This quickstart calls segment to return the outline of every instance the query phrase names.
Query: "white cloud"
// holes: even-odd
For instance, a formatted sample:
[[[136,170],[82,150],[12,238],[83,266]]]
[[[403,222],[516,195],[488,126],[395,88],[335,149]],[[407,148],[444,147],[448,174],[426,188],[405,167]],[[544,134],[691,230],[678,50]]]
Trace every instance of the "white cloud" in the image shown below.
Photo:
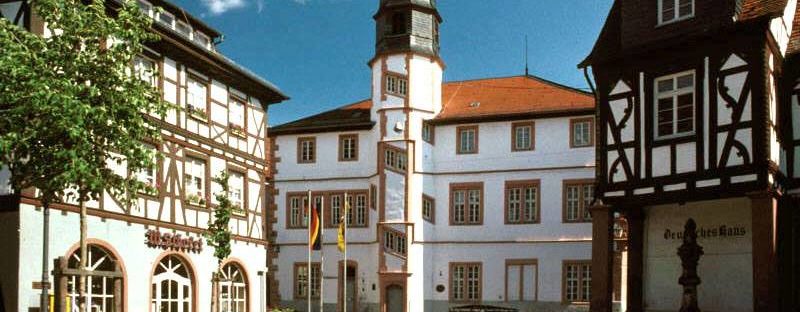
[[[208,8],[209,12],[213,15],[218,15],[226,12],[230,10],[244,7],[246,5],[245,0],[201,0],[204,5]]]

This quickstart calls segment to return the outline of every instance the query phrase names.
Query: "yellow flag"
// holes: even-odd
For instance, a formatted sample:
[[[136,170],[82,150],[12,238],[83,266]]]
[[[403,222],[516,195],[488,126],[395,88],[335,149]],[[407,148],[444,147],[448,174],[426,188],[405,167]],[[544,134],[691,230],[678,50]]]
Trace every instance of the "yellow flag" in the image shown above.
[[[338,249],[342,252],[344,252],[346,248],[346,236],[345,219],[347,216],[350,209],[349,203],[345,197],[344,212],[340,218],[339,222],[338,233],[338,238],[337,243]]]

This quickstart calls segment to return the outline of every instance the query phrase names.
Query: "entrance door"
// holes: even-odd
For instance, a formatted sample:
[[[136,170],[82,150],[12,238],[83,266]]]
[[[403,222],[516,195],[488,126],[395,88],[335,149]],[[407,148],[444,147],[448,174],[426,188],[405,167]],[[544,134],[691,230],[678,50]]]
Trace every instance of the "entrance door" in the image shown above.
[[[391,285],[386,288],[386,312],[403,312],[404,306],[403,298],[404,296],[404,291],[402,287],[398,285]]]
[[[348,264],[346,273],[342,273],[343,268],[341,261],[339,264],[339,288],[338,293],[339,311],[343,311],[347,312],[358,311],[357,292],[358,285],[357,280],[357,266],[353,263]],[[340,303],[346,302],[346,311],[344,308],[342,304]],[[346,277],[346,285],[344,282],[343,277]]]
[[[537,275],[538,273],[536,260],[518,260],[516,261],[508,261],[506,271],[507,301],[533,301],[537,300]]]
[[[192,301],[192,287],[191,274],[183,262],[178,257],[170,255],[162,259],[156,269],[155,274],[152,279],[152,311],[157,312],[190,312]]]

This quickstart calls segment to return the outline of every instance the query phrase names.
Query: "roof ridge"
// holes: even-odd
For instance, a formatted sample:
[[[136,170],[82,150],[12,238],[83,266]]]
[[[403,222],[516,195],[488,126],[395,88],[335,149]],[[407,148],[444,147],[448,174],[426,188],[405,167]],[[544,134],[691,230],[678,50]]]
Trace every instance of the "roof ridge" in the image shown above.
[[[351,106],[367,101],[372,101],[368,98],[366,99],[353,102],[340,106],[323,111],[316,114],[301,118],[270,127],[268,127],[272,129],[281,127],[309,119],[317,117],[321,115],[342,109]]]

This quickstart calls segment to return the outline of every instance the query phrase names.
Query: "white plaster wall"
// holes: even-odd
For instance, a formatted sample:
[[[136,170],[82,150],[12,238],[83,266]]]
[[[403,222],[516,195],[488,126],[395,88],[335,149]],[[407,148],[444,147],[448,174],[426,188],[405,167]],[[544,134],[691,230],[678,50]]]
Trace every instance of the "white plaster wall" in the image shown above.
[[[569,144],[570,118],[535,119],[536,134],[535,139],[535,151],[511,152],[511,122],[505,122],[479,123],[479,154],[456,155],[456,131],[457,125],[436,126],[436,139],[434,151],[434,172],[448,172],[494,170],[528,168],[539,168],[573,166],[594,166],[594,147],[570,148]]]
[[[752,285],[752,236],[750,200],[746,198],[732,198],[734,199],[693,202],[682,205],[666,205],[646,207],[645,233],[644,286],[644,300],[648,311],[675,311],[680,307],[681,287],[677,282],[681,274],[681,263],[676,251],[683,241],[679,239],[665,239],[666,231],[682,232],[686,221],[691,217],[696,221],[698,228],[718,229],[722,225],[729,227],[740,227],[746,229],[746,234],[738,237],[726,237],[698,238],[698,244],[702,246],[705,254],[699,260],[698,273],[702,281],[698,288],[699,306],[702,311],[751,311],[753,306]]]
[[[158,260],[166,253],[163,249],[148,247],[145,242],[145,233],[149,228],[143,225],[110,219],[103,219],[91,216],[88,219],[88,237],[102,240],[115,248],[126,271],[128,311],[147,311],[150,303],[151,273]],[[26,246],[20,249],[20,265],[19,272],[20,282],[18,311],[28,311],[28,307],[39,307],[39,290],[30,289],[31,282],[41,280],[42,222],[41,212],[28,205],[22,204],[20,210],[20,246]],[[263,246],[233,241],[231,257],[241,261],[248,277],[249,302],[252,310],[257,309],[261,304],[259,272],[265,270],[266,254]],[[60,213],[54,210],[51,214],[50,251],[51,257],[66,256],[70,248],[77,245],[79,241],[79,216],[75,213]],[[198,288],[196,294],[198,311],[210,310],[211,296],[211,274],[216,270],[217,262],[213,255],[213,249],[208,247],[204,241],[202,253],[180,253],[190,260]],[[177,231],[184,237],[203,238],[197,234]],[[171,231],[161,228],[162,233]]]
[[[450,288],[449,282],[449,262],[482,262],[483,284],[482,297],[483,301],[504,301],[505,285],[505,261],[512,259],[538,259],[538,301],[561,302],[562,274],[563,260],[591,260],[591,242],[585,242],[554,244],[494,244],[490,245],[476,244],[452,245],[425,245],[430,248],[431,260],[426,267],[425,273],[427,284],[432,287],[424,289],[426,300],[435,300],[448,301]],[[435,287],[440,284],[447,288],[441,293],[435,291]]]
[[[375,173],[376,150],[369,131],[355,131],[351,132],[336,132],[309,134],[279,136],[275,138],[278,149],[275,153],[275,157],[279,157],[280,161],[276,163],[277,174],[275,176],[276,181],[307,179],[353,177],[365,177]],[[343,134],[359,134],[358,151],[358,161],[339,161],[338,153],[339,135]],[[302,164],[297,162],[297,141],[298,137],[316,137],[316,163]]]

